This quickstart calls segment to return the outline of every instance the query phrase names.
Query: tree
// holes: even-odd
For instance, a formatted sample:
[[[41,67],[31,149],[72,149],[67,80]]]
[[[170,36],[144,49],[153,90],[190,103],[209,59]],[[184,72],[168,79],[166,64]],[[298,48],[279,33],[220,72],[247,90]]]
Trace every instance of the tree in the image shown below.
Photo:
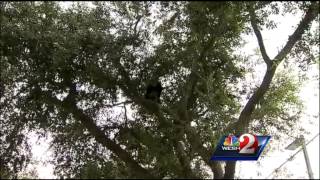
[[[286,3],[288,12],[300,9],[305,11],[304,16],[284,47],[275,58],[271,59],[266,53],[260,28],[271,24],[265,15],[267,7],[279,8],[279,3],[253,2],[200,2],[96,2],[92,9],[79,2],[69,9],[63,9],[55,2],[3,2],[1,6],[1,127],[1,143],[5,148],[1,150],[1,169],[13,176],[27,165],[31,156],[27,140],[29,130],[37,131],[40,136],[46,136],[49,131],[53,138],[51,146],[54,151],[55,173],[61,177],[102,178],[127,178],[131,177],[148,178],[201,178],[212,177],[205,167],[209,167],[215,178],[234,178],[235,163],[228,162],[224,168],[221,162],[209,161],[212,152],[220,136],[227,133],[260,132],[267,132],[269,127],[277,127],[280,132],[292,127],[299,116],[299,103],[294,93],[297,86],[286,77],[280,76],[273,82],[277,67],[286,58],[301,53],[307,57],[312,56],[305,51],[318,41],[304,35],[312,23],[318,16],[319,2]],[[256,88],[251,87],[252,94],[243,109],[239,104],[240,89],[234,86],[242,80],[247,70],[245,64],[241,64],[241,59],[246,58],[234,54],[235,49],[241,46],[241,33],[250,32],[251,26],[257,38],[262,57],[268,69],[260,86]],[[161,105],[144,98],[146,83],[152,79],[159,79],[164,83]],[[287,120],[291,115],[286,105],[297,111],[291,120]],[[254,126],[253,121],[263,122]]]

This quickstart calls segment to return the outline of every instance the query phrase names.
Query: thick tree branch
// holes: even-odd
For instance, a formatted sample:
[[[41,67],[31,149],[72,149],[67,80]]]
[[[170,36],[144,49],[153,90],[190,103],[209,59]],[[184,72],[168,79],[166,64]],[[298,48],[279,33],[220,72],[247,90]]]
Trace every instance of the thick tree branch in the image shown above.
[[[306,29],[310,26],[311,22],[316,18],[319,13],[318,9],[319,5],[318,2],[312,2],[312,3],[308,10],[295,31],[290,37],[288,41],[284,47],[273,60],[272,67],[269,67],[260,86],[254,93],[249,100],[242,111],[236,124],[236,134],[240,134],[244,133],[247,129],[251,120],[251,116],[253,112],[256,105],[268,90],[277,67],[280,63],[291,50],[297,41],[301,39],[302,35]],[[225,178],[234,178],[235,166],[236,162],[228,162],[225,169],[225,173]],[[259,42],[259,38],[257,35],[258,40]],[[254,27],[254,22],[253,25]]]
[[[244,132],[245,129],[248,125],[250,121],[250,118],[254,110],[255,106],[268,90],[276,70],[276,67],[274,67],[266,72],[262,82],[260,86],[253,94],[250,98],[249,100],[240,114],[236,127],[236,133],[240,134]]]
[[[199,66],[197,65],[202,61],[204,61],[204,58],[206,54],[212,45],[212,44],[215,39],[214,37],[211,37],[206,43],[203,48],[198,58],[193,60],[192,64],[191,71],[190,75],[189,75],[186,87],[186,92],[184,96],[186,97],[182,98],[183,101],[184,99],[183,103],[185,106],[185,110],[190,107],[193,102],[191,102],[191,98],[195,88],[195,86],[198,80],[198,76],[196,72]]]
[[[229,161],[226,163],[224,177],[222,178],[227,179],[234,179],[235,169],[236,165],[236,161]]]
[[[199,178],[194,176],[192,170],[190,166],[190,159],[186,153],[185,151],[185,147],[183,141],[178,141],[176,138],[174,144],[175,151],[177,151],[177,155],[180,165],[181,163],[182,171],[181,178]]]
[[[267,71],[262,82],[260,86],[257,90],[251,97],[243,109],[237,122],[230,124],[235,127],[236,127],[235,132],[236,134],[240,134],[244,133],[247,129],[250,121],[250,118],[258,101],[261,99],[269,88],[270,85],[276,69],[275,67],[270,70],[267,70]],[[233,162],[228,161],[226,164],[224,178],[228,179],[232,179],[234,178],[235,168],[236,162],[232,161]]]
[[[187,113],[189,108],[194,102],[193,95],[192,97],[198,78],[196,72],[198,68],[198,63],[203,60],[207,51],[208,51],[211,46],[214,39],[215,38],[211,38],[203,48],[199,56],[199,58],[193,60],[190,74],[187,81],[185,90],[184,98],[182,98],[180,102],[180,106],[177,111],[177,116],[174,115],[175,119],[175,122],[176,126],[174,126],[176,135],[175,142],[178,145],[183,138],[184,134],[188,134],[188,131],[185,131],[186,127],[191,120]],[[190,164],[190,159],[182,149],[175,145],[175,149],[179,152],[177,155],[180,162],[182,166],[185,176],[190,178],[192,175]],[[207,154],[205,158],[209,159],[204,159],[204,161],[209,160],[210,156],[208,157]],[[198,143],[197,146],[200,147],[195,149],[197,150],[204,151],[199,149],[199,148],[201,148]],[[198,139],[198,142],[200,142],[200,139]],[[206,155],[202,155],[203,158]],[[186,135],[189,136],[191,135]]]
[[[219,179],[223,178],[223,170],[221,164],[217,161],[210,161],[210,160],[212,153],[213,152],[209,151],[204,147],[203,148],[202,142],[199,136],[196,131],[197,130],[189,125],[186,125],[185,131],[187,135],[187,138],[191,145],[194,151],[198,153],[206,164],[210,167],[213,172],[214,176],[215,179]]]
[[[242,133],[245,127],[249,124],[249,120],[254,109],[254,107],[264,95],[268,89],[270,85],[278,64],[280,63],[278,62],[273,65],[271,69],[267,69],[267,71],[260,86],[254,93],[250,98],[249,100],[242,111],[236,124],[233,124],[234,127],[238,127],[237,129],[237,133]],[[273,61],[280,61],[284,59],[285,55],[287,55],[290,51],[296,42],[301,39],[303,33],[308,27],[314,19],[315,19],[319,12],[314,8],[315,4],[314,2],[309,8],[306,14],[293,34],[285,46],[274,59]]]
[[[211,163],[210,166],[212,170],[214,175],[214,179],[222,179],[223,175],[223,169],[221,163],[220,163],[216,161],[215,161]]]
[[[51,103],[57,106],[70,113],[74,116],[74,118],[80,121],[88,130],[95,138],[97,142],[101,143],[103,145],[115,154],[128,165],[129,168],[138,176],[142,178],[151,178],[153,177],[147,170],[143,168],[133,159],[129,153],[124,150],[116,143],[107,137],[104,133],[94,122],[90,117],[85,114],[82,110],[78,108],[74,102],[66,101],[61,101],[54,97],[52,97],[50,93],[42,92],[42,94],[47,103]]]
[[[275,63],[275,66],[272,67],[272,69],[268,69],[260,86],[253,95],[252,95],[242,111],[238,120],[236,123],[231,123],[229,128],[228,126],[227,129],[230,130],[230,127],[238,127],[238,133],[241,133],[242,126],[246,126],[249,122],[249,119],[257,102],[260,100],[268,89],[274,75],[276,68],[279,63]],[[316,9],[315,9],[312,4],[311,6],[304,17],[300,23],[298,27],[289,40],[285,46],[279,53],[272,61],[281,61],[290,51],[293,46],[297,41],[301,39],[302,34],[316,17],[318,13]]]
[[[257,24],[256,13],[255,15],[254,9],[250,6],[248,6],[250,17],[250,21],[253,28],[258,41],[258,42],[263,59],[267,65],[267,67],[270,67],[272,64],[271,60],[267,54],[264,44],[262,36]]]
[[[312,21],[319,15],[319,2],[317,1],[313,1],[310,6],[302,20],[300,22],[297,28],[294,32],[289,38],[289,39],[286,44],[276,56],[273,61],[278,65],[292,49],[296,42],[300,40],[305,30],[310,26]]]

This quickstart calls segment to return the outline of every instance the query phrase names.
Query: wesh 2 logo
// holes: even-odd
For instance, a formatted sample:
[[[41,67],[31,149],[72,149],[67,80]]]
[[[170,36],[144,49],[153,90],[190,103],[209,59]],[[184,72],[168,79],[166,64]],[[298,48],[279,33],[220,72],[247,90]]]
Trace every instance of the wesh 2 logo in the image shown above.
[[[239,136],[232,135],[224,136],[223,136],[220,141],[216,148],[216,149],[211,159],[212,160],[224,160],[222,161],[231,160],[257,160],[259,157],[264,148],[268,142],[271,136],[258,136],[250,134],[243,134]]]

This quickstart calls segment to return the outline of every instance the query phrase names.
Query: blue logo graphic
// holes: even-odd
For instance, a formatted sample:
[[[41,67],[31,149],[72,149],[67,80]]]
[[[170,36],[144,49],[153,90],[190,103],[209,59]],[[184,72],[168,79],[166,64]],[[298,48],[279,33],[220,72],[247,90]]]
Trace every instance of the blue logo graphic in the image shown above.
[[[272,136],[258,136],[250,134],[244,134],[240,136],[231,135],[227,136],[223,136],[220,140],[217,146],[213,155],[210,160],[226,161],[247,160],[253,160],[253,161],[257,160],[271,137]]]

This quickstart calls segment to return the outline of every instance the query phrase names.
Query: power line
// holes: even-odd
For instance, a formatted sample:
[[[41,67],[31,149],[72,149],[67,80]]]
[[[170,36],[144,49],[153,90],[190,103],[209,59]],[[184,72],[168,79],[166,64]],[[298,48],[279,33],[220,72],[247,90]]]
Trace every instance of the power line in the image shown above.
[[[292,160],[293,160],[294,156],[298,154],[301,150],[303,150],[302,146],[297,152],[292,155],[283,163],[277,168],[268,175],[265,179],[267,179],[274,173],[278,171],[279,171],[279,170],[283,165]],[[319,136],[319,133],[316,135],[310,140],[306,143],[306,146],[310,143],[318,136]]]

